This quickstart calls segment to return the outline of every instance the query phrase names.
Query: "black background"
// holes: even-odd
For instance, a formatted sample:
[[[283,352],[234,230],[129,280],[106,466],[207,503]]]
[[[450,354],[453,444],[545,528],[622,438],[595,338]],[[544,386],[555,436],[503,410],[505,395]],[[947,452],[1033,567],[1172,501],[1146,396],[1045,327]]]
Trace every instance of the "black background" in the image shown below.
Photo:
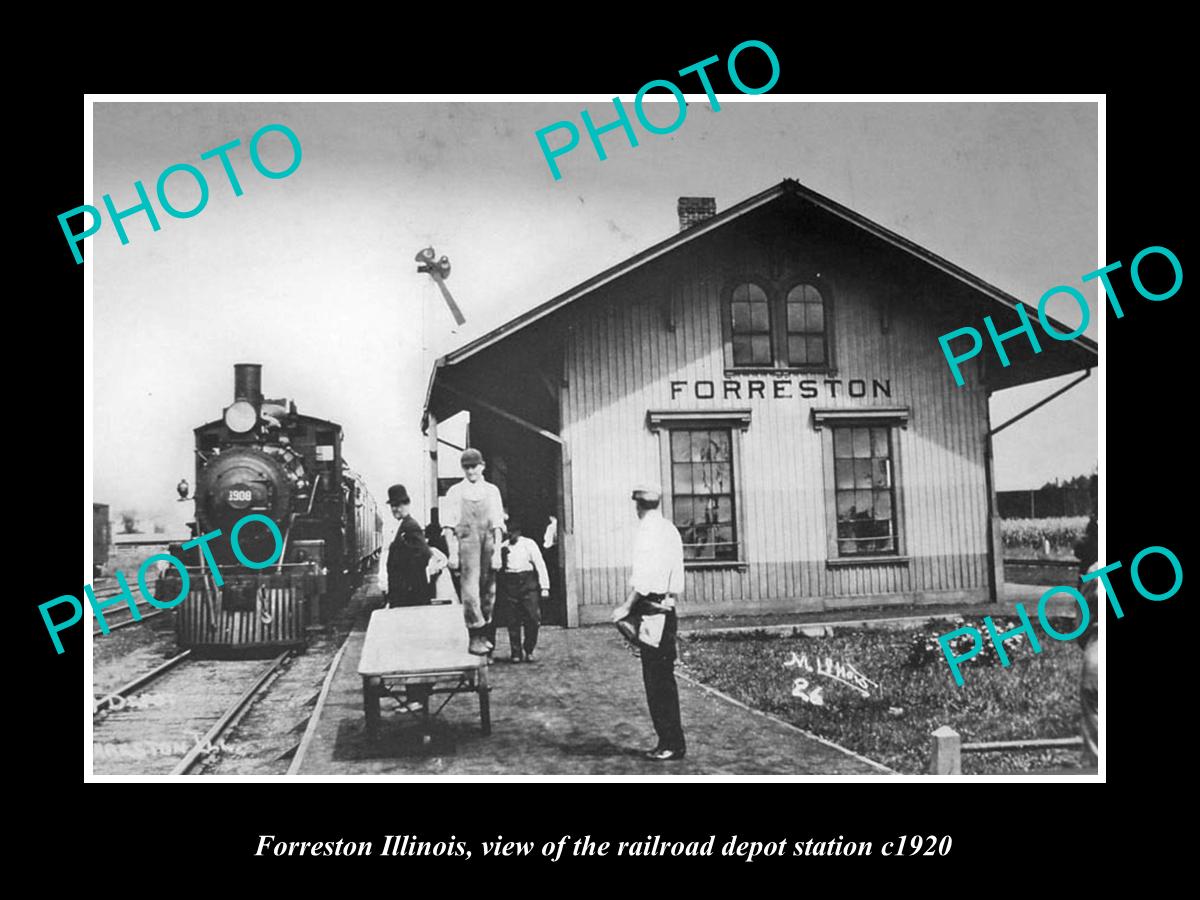
[[[1107,91],[1107,261],[1124,261],[1114,280],[1127,315],[1119,321],[1107,310],[1107,559],[1126,563],[1113,579],[1127,616],[1107,621],[1107,786],[1053,783],[984,784],[710,783],[265,784],[261,785],[83,784],[79,642],[56,657],[36,607],[49,598],[78,591],[80,493],[80,451],[86,438],[75,425],[83,347],[77,342],[83,269],[75,264],[54,217],[82,203],[80,167],[82,94],[66,88],[30,99],[27,122],[36,123],[37,147],[25,164],[13,262],[32,269],[10,304],[10,345],[30,347],[9,376],[16,421],[10,424],[10,506],[17,587],[9,620],[24,646],[9,711],[21,758],[12,774],[33,794],[25,814],[48,848],[84,830],[113,852],[147,853],[196,872],[242,872],[262,882],[333,875],[350,891],[372,885],[433,891],[474,889],[575,890],[577,883],[552,880],[561,868],[634,875],[627,888],[674,890],[653,873],[709,878],[717,869],[732,873],[746,889],[802,891],[815,871],[849,889],[867,866],[920,890],[949,888],[935,878],[957,873],[956,889],[971,890],[999,877],[1028,890],[1020,872],[1049,864],[1057,878],[1104,864],[1102,846],[1131,846],[1158,853],[1172,830],[1154,818],[1186,784],[1190,759],[1180,731],[1190,718],[1190,684],[1182,669],[1192,636],[1184,621],[1187,589],[1159,604],[1135,596],[1127,564],[1144,546],[1167,545],[1190,572],[1180,513],[1193,505],[1192,379],[1182,371],[1192,337],[1183,320],[1187,287],[1161,304],[1142,300],[1128,282],[1128,262],[1146,245],[1167,246],[1188,270],[1183,225],[1186,144],[1178,137],[1181,100],[1158,68],[1131,77],[1132,65],[1087,72],[1077,45],[1050,67],[1044,56],[1018,65],[1019,43],[933,42],[914,66],[914,45],[857,45],[835,61],[815,55],[813,31],[726,27],[705,36],[661,38],[635,27],[585,43],[579,36],[468,46],[461,32],[412,25],[389,51],[355,48],[338,90],[599,92],[628,99],[644,83],[717,53],[723,62],[710,70],[716,92],[730,92],[722,64],[732,46],[749,37],[767,41],[779,56],[782,74],[772,93],[819,91]],[[375,840],[390,832],[426,838],[553,840],[564,834],[616,841],[660,834],[672,840],[724,838],[886,840],[906,834],[954,835],[949,859],[764,859],[749,866],[736,860],[563,860],[556,864],[445,860],[254,858],[259,833],[289,840]],[[157,83],[93,84],[99,90],[332,90],[315,50],[280,47],[268,59],[168,85]],[[750,52],[738,60],[746,84],[763,84]],[[415,870],[447,876],[424,887],[405,879]],[[131,441],[155,426],[130,413]],[[499,865],[529,874],[481,881]],[[293,78],[269,75],[290,61]],[[163,346],[160,364],[171,366],[171,347]]]

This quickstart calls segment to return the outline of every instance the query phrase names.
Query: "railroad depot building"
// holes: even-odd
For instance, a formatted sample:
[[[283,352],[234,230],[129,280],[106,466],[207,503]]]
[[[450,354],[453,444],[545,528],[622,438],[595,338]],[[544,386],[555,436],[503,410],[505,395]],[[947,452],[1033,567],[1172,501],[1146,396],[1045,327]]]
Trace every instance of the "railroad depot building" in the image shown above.
[[[635,518],[629,489],[640,480],[662,483],[662,514],[682,531],[686,561],[686,592],[680,599],[681,615],[783,612],[893,603],[979,603],[994,599],[1004,573],[992,469],[988,397],[995,391],[1096,366],[1097,345],[1086,337],[1059,343],[1039,334],[1043,350],[1036,355],[1023,334],[1004,343],[1012,364],[1003,368],[990,345],[963,366],[964,386],[957,387],[937,337],[991,315],[1000,333],[1019,325],[1016,299],[913,243],[790,179],[720,213],[711,198],[680,198],[680,232],[437,360],[430,376],[422,425],[428,441],[430,490],[437,494],[438,421],[469,410],[469,442],[483,452],[509,512],[539,538],[550,514],[558,516],[562,608],[547,611],[547,622],[572,625],[603,621],[626,594]]]

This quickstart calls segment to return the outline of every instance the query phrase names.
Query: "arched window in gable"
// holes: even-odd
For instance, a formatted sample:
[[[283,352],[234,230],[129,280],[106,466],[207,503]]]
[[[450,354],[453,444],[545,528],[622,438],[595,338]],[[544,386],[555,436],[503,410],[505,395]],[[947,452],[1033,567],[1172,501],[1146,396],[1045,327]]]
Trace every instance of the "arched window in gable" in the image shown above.
[[[774,364],[771,331],[770,301],[763,288],[752,282],[744,282],[734,287],[730,299],[729,310],[733,360],[733,366],[770,366]]]
[[[826,326],[826,312],[824,298],[815,285],[801,283],[791,288],[786,295],[786,363],[790,366],[825,366],[829,359]]]

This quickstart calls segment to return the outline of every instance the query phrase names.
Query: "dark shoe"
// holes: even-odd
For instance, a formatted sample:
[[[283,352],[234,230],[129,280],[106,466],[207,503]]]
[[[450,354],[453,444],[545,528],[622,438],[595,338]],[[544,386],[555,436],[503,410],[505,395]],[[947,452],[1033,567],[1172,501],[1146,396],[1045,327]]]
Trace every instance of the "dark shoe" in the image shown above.
[[[658,761],[680,760],[685,757],[687,751],[681,750],[674,750],[663,748],[646,751],[644,755],[648,759]]]
[[[522,662],[522,655],[520,651],[513,651],[510,656],[510,660],[513,664]]]
[[[532,663],[536,661],[535,651],[530,650],[525,652],[524,659],[526,663]]]

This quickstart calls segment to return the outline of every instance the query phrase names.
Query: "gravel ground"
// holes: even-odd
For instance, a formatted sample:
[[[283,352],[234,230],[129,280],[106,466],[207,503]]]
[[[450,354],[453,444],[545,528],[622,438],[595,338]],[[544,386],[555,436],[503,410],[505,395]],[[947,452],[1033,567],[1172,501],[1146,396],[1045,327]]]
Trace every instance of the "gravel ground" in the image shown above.
[[[343,632],[313,637],[305,653],[293,657],[263,695],[254,702],[222,740],[220,753],[206,760],[200,774],[239,775],[285,775],[315,705],[328,667],[336,654]]]

